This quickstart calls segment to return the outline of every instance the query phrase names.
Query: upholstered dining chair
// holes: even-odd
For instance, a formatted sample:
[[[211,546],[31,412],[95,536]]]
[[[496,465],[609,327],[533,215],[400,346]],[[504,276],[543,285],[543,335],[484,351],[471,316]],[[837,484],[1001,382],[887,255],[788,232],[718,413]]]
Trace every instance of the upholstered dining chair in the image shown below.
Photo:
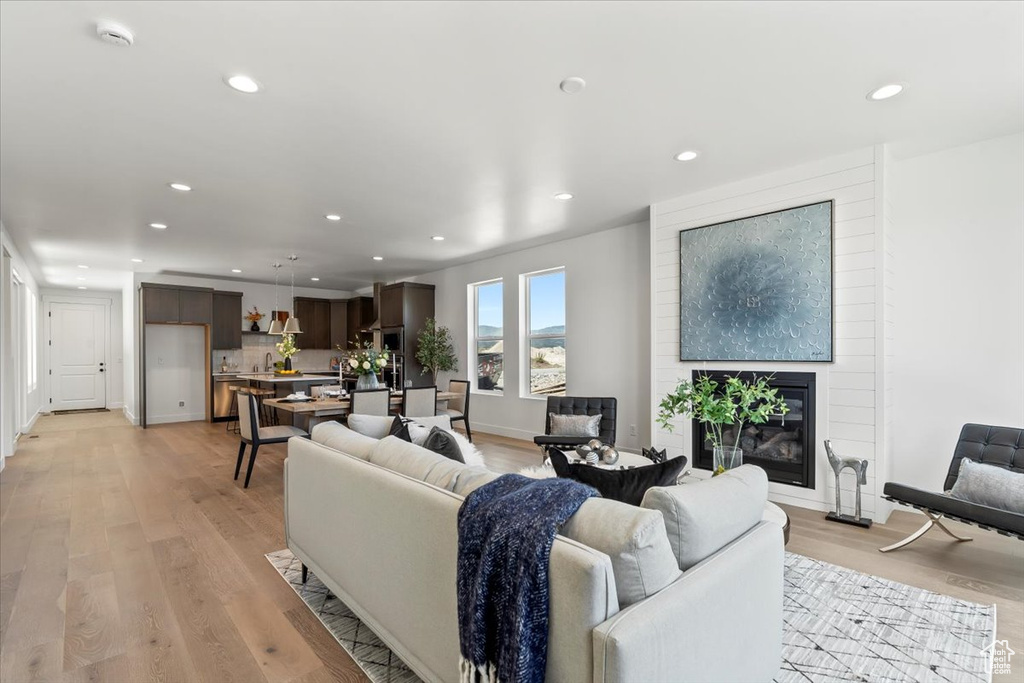
[[[465,380],[449,380],[448,392],[460,394],[459,398],[447,399],[447,406],[437,411],[439,415],[449,415],[453,424],[458,421],[462,421],[465,427],[467,438],[472,443],[472,437],[469,420],[468,421],[470,402],[470,382]]]
[[[550,445],[563,450],[570,450],[595,438],[609,445],[614,445],[616,437],[616,422],[617,400],[611,397],[587,397],[549,396],[547,400],[544,435],[536,436],[534,441],[546,456],[546,448]],[[601,415],[597,436],[568,435],[552,434],[551,414],[560,415]]]
[[[404,388],[403,393],[402,414],[406,417],[423,417],[434,416],[436,412],[437,390],[437,386],[428,386],[430,387]]]
[[[386,387],[375,389],[355,390],[351,392],[350,414],[358,414],[384,416],[388,416],[390,407],[390,390]]]
[[[244,482],[244,488],[248,487],[259,447],[265,444],[284,443],[294,436],[309,437],[308,432],[290,425],[269,426],[265,427],[260,425],[260,415],[257,403],[257,397],[250,393],[238,392],[239,408],[240,444],[234,477],[237,481],[247,444],[251,445],[251,452]]]

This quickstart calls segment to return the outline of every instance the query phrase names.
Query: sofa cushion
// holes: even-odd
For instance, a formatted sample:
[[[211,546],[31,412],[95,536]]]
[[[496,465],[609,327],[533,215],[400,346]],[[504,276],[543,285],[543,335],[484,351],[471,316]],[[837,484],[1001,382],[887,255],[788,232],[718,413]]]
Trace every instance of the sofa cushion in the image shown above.
[[[500,474],[489,470],[482,466],[468,466],[459,473],[457,480],[452,490],[456,494],[465,497],[480,487],[498,478]]]
[[[686,570],[714,553],[746,532],[762,520],[768,491],[768,481],[764,470],[753,465],[744,465],[709,479],[675,486],[650,488],[644,497],[642,507],[660,511],[663,515],[670,544],[681,569]]]
[[[433,452],[453,460],[464,464],[465,462],[458,444],[449,432],[448,432],[436,426],[431,428],[430,432],[424,440],[422,446],[427,449]]]
[[[655,594],[676,580],[681,573],[667,535],[663,516],[659,511],[645,509],[608,499],[593,498],[586,501],[580,508],[562,527],[560,534],[608,555],[611,559],[620,608]]]
[[[350,429],[366,436],[378,439],[382,439],[389,434],[394,418],[393,416],[382,416],[358,414],[350,414],[347,419],[347,424]]]
[[[394,436],[387,436],[376,444],[369,458],[370,462],[421,481],[449,490],[453,491],[459,475],[466,466]]]
[[[368,460],[378,440],[361,434],[346,427],[337,422],[329,421],[314,426],[311,433],[311,439],[316,442],[328,447],[354,456],[364,460]]]

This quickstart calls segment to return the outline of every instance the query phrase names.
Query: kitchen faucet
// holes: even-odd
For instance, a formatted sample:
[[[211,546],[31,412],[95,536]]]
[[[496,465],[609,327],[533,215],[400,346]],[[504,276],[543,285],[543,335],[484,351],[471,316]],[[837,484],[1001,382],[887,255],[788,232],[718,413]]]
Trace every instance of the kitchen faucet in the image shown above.
[[[268,372],[271,370],[272,364],[272,354],[268,351],[265,356],[265,371]]]

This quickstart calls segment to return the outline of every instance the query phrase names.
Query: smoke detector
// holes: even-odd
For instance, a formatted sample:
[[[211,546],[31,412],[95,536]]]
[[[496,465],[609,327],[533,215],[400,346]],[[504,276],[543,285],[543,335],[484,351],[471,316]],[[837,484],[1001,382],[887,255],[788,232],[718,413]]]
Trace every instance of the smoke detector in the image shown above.
[[[120,47],[129,47],[133,45],[134,39],[133,33],[128,29],[122,25],[108,21],[99,21],[96,28],[98,38],[107,43]]]

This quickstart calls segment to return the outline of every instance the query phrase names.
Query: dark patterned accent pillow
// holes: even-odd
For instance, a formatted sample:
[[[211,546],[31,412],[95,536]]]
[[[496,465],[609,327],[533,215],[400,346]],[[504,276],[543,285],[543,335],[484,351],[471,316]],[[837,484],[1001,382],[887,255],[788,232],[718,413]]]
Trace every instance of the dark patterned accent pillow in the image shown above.
[[[665,462],[667,449],[663,449],[659,451],[653,447],[649,449],[642,447],[642,455],[651,460],[654,464]]]
[[[396,416],[393,421],[390,428],[389,433],[390,436],[395,436],[408,442],[412,442],[411,436],[408,427],[403,420],[401,416]]]
[[[462,463],[466,463],[459,446],[455,439],[446,431],[436,426],[433,426],[423,443],[423,447],[447,458]]]
[[[661,463],[621,470],[608,470],[596,466],[583,464],[570,464],[563,451],[550,446],[547,451],[553,467],[559,477],[572,479],[596,488],[604,497],[639,506],[647,490],[657,486],[672,486],[688,461],[684,456],[674,458]]]

